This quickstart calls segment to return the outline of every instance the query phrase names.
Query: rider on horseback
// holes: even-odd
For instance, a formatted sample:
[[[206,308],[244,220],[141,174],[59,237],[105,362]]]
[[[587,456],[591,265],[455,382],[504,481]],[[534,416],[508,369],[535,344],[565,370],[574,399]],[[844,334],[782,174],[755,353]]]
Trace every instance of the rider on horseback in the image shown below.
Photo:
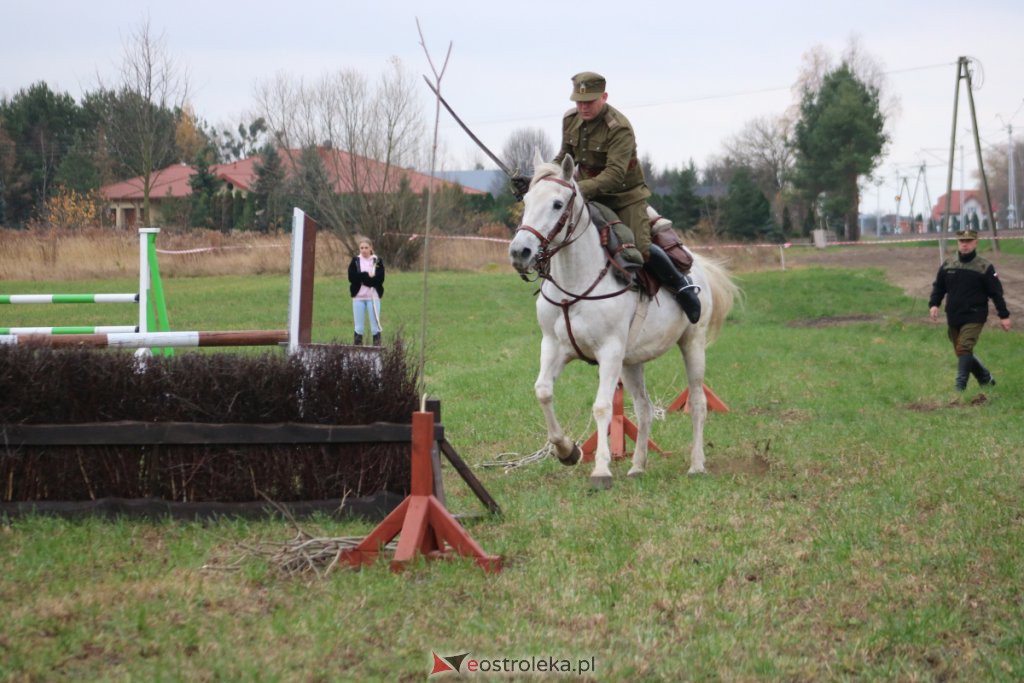
[[[630,123],[622,113],[606,104],[605,79],[594,72],[583,72],[572,77],[573,91],[570,99],[577,104],[564,115],[561,149],[553,161],[559,164],[568,152],[578,163],[579,186],[585,200],[599,202],[617,213],[620,220],[632,230],[637,247],[643,256],[645,268],[656,276],[661,283],[673,290],[676,299],[691,322],[695,324],[700,319],[701,307],[697,294],[699,289],[686,272],[680,272],[662,248],[652,243],[652,222],[648,217],[646,200],[650,195],[637,154],[635,135]],[[523,177],[512,178],[513,191],[520,199],[528,189],[530,179]]]

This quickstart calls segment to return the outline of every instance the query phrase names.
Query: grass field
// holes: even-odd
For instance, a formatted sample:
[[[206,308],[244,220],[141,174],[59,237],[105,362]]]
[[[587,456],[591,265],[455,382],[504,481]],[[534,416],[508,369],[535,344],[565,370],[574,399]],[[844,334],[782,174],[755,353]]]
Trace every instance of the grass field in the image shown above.
[[[589,489],[586,465],[570,469],[548,460],[509,472],[476,469],[505,514],[466,521],[470,533],[487,551],[507,558],[503,573],[489,576],[466,562],[419,563],[397,577],[382,566],[313,580],[290,579],[255,559],[233,574],[200,569],[236,556],[241,542],[290,539],[294,531],[285,522],[154,523],[17,519],[0,526],[0,595],[7,612],[0,634],[0,677],[10,679],[199,680],[423,680],[432,671],[431,651],[483,660],[539,657],[594,662],[586,677],[602,680],[782,679],[1019,680],[1024,676],[1024,425],[1024,365],[1020,334],[986,330],[977,350],[1000,382],[981,393],[974,382],[962,397],[951,391],[955,366],[943,326],[926,323],[926,301],[906,298],[874,271],[809,269],[743,275],[747,304],[736,310],[709,354],[707,381],[732,409],[710,415],[705,431],[709,475],[688,478],[689,417],[675,414],[655,424],[652,437],[672,454],[654,457],[644,479],[626,479],[627,461],[614,463],[615,487],[604,493]],[[543,420],[532,394],[539,342],[530,287],[509,274],[431,274],[425,388],[442,400],[446,433],[460,454],[474,466],[507,452],[530,453],[544,444]],[[169,279],[166,284],[174,329],[283,327],[287,296],[284,276]],[[567,430],[581,440],[588,435],[596,372],[586,364],[572,364],[556,387],[556,405]],[[415,344],[420,327],[421,275],[389,273],[384,304],[385,338],[399,330]],[[347,293],[338,279],[317,286],[316,338],[348,338],[351,315]],[[651,395],[666,406],[685,385],[677,353],[648,366]],[[3,284],[4,292],[131,291],[130,281]],[[0,325],[58,324],[58,306],[0,310]],[[480,505],[457,476],[447,471],[448,509],[478,513]],[[372,524],[314,519],[302,526],[325,535],[364,535]],[[67,307],[76,324],[117,323],[117,307]],[[98,308],[107,316],[88,320],[85,311]]]

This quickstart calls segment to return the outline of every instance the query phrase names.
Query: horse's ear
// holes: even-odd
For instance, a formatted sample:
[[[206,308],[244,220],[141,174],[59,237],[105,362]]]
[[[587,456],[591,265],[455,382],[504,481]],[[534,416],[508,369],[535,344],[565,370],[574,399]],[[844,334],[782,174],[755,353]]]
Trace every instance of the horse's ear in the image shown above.
[[[562,168],[563,180],[570,181],[573,177],[575,170],[575,162],[571,154],[567,153],[562,160]]]
[[[540,152],[539,148],[535,147],[534,150],[534,156],[533,163],[534,173],[542,165],[546,162],[545,161]]]

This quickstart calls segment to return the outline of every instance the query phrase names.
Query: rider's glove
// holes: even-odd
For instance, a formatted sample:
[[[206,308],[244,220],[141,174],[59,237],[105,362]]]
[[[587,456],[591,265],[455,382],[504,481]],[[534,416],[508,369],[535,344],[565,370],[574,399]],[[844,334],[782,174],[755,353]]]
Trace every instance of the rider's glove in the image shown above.
[[[522,201],[529,188],[530,182],[530,178],[523,176],[512,176],[509,181],[512,193],[517,200],[518,201]]]

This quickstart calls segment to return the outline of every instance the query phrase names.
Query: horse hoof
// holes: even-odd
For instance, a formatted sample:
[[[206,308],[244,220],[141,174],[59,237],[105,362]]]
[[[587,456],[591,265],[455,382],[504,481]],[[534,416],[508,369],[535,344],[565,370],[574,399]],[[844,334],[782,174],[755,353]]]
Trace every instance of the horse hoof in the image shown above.
[[[600,490],[606,490],[612,487],[612,476],[591,476],[590,479],[591,487]]]
[[[693,476],[707,475],[705,470],[703,467],[699,469],[691,468],[688,471],[688,475]]]
[[[626,476],[633,478],[638,478],[642,477],[645,473],[645,471],[641,469],[630,469]]]
[[[574,443],[572,450],[567,456],[563,457],[559,454],[558,459],[563,465],[570,466],[576,465],[581,460],[582,454],[581,450],[578,445]]]

